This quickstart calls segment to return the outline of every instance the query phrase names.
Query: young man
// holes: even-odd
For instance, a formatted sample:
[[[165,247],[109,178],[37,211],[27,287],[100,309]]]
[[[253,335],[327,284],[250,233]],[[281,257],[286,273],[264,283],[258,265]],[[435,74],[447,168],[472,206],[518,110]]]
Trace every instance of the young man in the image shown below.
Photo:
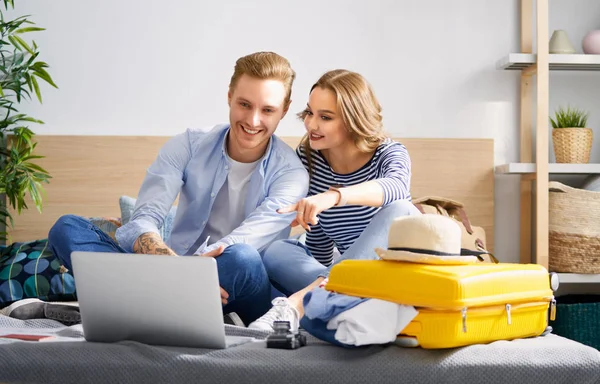
[[[135,209],[130,222],[118,229],[115,241],[81,217],[69,215],[60,218],[49,232],[49,245],[67,268],[72,269],[70,257],[72,251],[85,251],[177,255],[199,255],[216,258],[224,313],[237,314],[246,325],[270,309],[271,286],[259,253],[275,240],[287,237],[294,214],[280,215],[276,210],[294,203],[306,195],[308,186],[308,174],[293,150],[273,134],[289,107],[295,73],[286,59],[272,52],[259,52],[238,59],[229,87],[228,102],[230,108],[229,124],[218,125],[208,132],[192,129],[171,138],[161,149],[156,159],[149,168],[138,195]],[[179,201],[171,235],[166,242],[159,236],[159,230],[178,194]]]

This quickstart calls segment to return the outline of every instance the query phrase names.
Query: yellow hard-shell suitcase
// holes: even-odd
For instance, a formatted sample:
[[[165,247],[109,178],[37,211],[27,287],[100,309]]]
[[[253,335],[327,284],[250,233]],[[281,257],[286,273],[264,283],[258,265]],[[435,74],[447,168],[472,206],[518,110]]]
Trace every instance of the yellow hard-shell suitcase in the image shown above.
[[[544,267],[533,264],[487,263],[463,265],[433,265],[394,261],[376,260],[345,260],[332,267],[326,286],[327,290],[360,297],[375,298],[415,306],[419,314],[401,333],[399,337],[412,338],[412,345],[427,348],[448,348],[495,341],[538,336],[544,332],[548,325],[549,307],[552,317],[555,310],[554,290],[558,287],[558,279],[552,279]]]

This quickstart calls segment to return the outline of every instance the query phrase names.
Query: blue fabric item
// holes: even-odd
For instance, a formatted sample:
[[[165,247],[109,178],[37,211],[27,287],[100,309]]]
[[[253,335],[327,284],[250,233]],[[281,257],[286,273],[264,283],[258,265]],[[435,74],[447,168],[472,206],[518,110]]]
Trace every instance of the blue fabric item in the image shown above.
[[[49,247],[54,254],[69,270],[73,270],[71,260],[71,252],[76,251],[102,252],[115,253],[125,253],[125,250],[117,244],[117,242],[96,226],[92,224],[90,220],[86,218],[74,215],[64,215],[59,218],[49,231],[48,242]]]
[[[327,324],[330,319],[345,311],[350,309],[363,302],[370,300],[367,298],[362,298],[339,294],[317,287],[307,293],[303,299],[304,309],[305,314],[300,321],[300,326],[313,336],[336,345],[350,348],[354,348],[355,346],[342,343],[335,339],[336,329],[331,330],[327,329]]]
[[[349,348],[358,348],[358,346],[351,345],[339,342],[335,337],[336,330],[331,330],[327,329],[327,322],[319,319],[310,319],[304,315],[300,321],[300,327],[315,337],[335,345],[344,347]]]
[[[220,256],[216,257],[219,281],[222,288],[229,294],[228,303],[223,309],[224,313],[236,312],[247,325],[267,312],[271,306],[271,286],[259,252],[246,244],[235,244],[226,248]],[[73,215],[66,215],[59,218],[49,233],[48,246],[62,263],[72,270],[71,257],[71,252],[76,251],[107,252],[127,253],[112,238],[95,226],[85,218]],[[110,276],[106,276],[106,284],[110,284]]]
[[[311,319],[318,319],[327,322],[332,318],[345,311],[350,309],[363,302],[369,300],[368,298],[360,298],[331,292],[319,287],[317,287],[307,293],[303,298],[304,310],[305,316]]]
[[[327,277],[332,267],[341,261],[347,259],[380,259],[373,249],[378,247],[386,249],[388,245],[388,239],[389,229],[394,219],[403,216],[421,214],[415,206],[409,201],[400,200],[391,203],[378,211],[367,227],[351,246],[330,266],[325,266],[313,257],[308,246],[297,240],[288,239],[275,241],[263,252],[263,262],[271,280],[277,288],[288,296],[308,286],[320,276]]]
[[[158,233],[175,200],[179,196],[178,206],[171,235],[165,243],[179,255],[192,255],[205,240],[199,238],[204,231],[218,193],[227,179],[230,166],[226,150],[226,139],[230,128],[229,124],[215,126],[209,131],[198,129],[190,129],[169,139],[161,149],[155,161],[150,165],[137,197],[136,207],[129,222],[118,229],[115,234],[118,242],[126,251],[131,252],[135,241],[141,234],[148,232]],[[308,190],[308,173],[293,149],[276,136],[272,136],[265,153],[250,178],[245,203],[245,218],[242,225],[223,238],[209,245],[204,252],[209,252],[222,245],[227,246],[238,243],[248,244],[261,253],[273,240],[288,238],[290,231],[290,225],[296,213],[278,214],[278,209],[295,203],[306,195]]]
[[[270,245],[263,254],[263,261],[269,277],[276,288],[287,296],[289,296],[298,291],[305,288],[317,279],[320,274],[326,271],[327,267],[318,262],[310,253],[307,247],[298,240],[290,239],[286,239],[277,241]]]

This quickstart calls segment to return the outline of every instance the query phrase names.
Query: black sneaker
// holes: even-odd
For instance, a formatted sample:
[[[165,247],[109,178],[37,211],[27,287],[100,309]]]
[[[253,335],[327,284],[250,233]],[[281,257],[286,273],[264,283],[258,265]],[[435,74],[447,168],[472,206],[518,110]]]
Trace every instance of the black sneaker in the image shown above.
[[[0,312],[6,316],[21,320],[40,319],[49,319],[57,321],[69,326],[81,323],[81,318],[78,306],[60,303],[46,302],[34,298],[18,300]]]
[[[2,314],[6,316],[22,320],[35,319],[40,319],[45,318],[44,311],[44,307],[45,303],[38,299],[32,298],[30,299],[24,299],[16,301],[7,307],[2,310]]]
[[[237,313],[233,312],[232,312],[225,314],[223,318],[225,324],[227,324],[240,327],[246,327],[245,325]]]

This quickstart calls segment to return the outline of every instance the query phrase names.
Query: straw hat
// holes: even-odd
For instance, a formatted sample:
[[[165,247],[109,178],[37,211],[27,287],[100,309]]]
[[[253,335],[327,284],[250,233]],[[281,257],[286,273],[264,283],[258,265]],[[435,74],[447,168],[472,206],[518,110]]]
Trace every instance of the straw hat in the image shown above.
[[[381,259],[432,264],[467,264],[480,262],[476,256],[461,255],[461,228],[454,220],[448,217],[436,214],[423,214],[412,216],[403,216],[394,220],[390,226],[387,249],[378,248],[374,249]]]

